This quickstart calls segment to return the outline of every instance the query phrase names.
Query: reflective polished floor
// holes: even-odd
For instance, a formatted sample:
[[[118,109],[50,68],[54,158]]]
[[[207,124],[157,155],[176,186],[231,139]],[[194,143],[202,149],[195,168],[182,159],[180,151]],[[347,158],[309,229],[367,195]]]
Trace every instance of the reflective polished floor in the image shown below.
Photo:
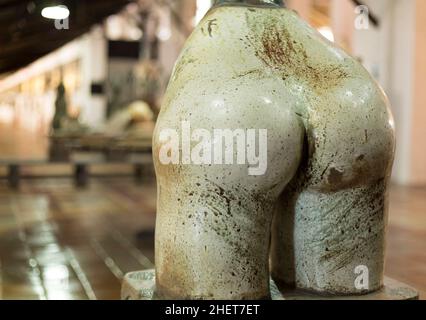
[[[426,300],[426,188],[409,188],[393,186],[390,195],[390,205],[389,230],[387,240],[387,248],[386,275],[408,284],[416,288],[419,291],[421,300]]]
[[[79,190],[74,188],[72,179],[50,179],[24,180],[20,191],[11,191],[4,180],[0,180],[0,294],[3,299],[119,299],[121,278],[126,272],[148,268],[153,265],[154,253],[153,231],[155,219],[155,183],[151,181],[145,185],[136,186],[130,178],[93,179],[87,189]],[[426,189],[410,189],[393,187],[391,194],[391,205],[386,274],[392,277],[416,287],[421,292],[422,298],[426,297]]]
[[[120,178],[111,180],[93,180],[89,189],[77,190],[70,179],[41,180],[24,182],[19,192],[9,190],[4,181],[0,181],[0,296],[4,299],[120,299],[120,285],[123,274],[128,272],[152,267],[154,255],[153,231],[155,219],[155,192],[154,183],[144,186],[135,186],[131,179]]]

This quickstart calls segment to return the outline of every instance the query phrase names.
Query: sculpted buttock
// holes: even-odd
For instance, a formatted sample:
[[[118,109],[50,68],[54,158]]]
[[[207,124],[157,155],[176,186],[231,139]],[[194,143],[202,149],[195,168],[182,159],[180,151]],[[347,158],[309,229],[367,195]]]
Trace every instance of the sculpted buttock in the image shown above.
[[[156,276],[158,296],[168,298],[199,299],[268,299],[270,270],[275,281],[327,294],[357,294],[379,289],[382,284],[384,245],[387,205],[386,191],[394,152],[394,128],[386,98],[376,83],[359,63],[326,40],[291,11],[264,2],[261,6],[223,3],[209,12],[190,37],[177,63],[166,94],[154,135],[154,156],[158,187],[158,209],[156,239]],[[355,269],[363,265],[369,270],[369,288],[356,286]],[[228,137],[214,134],[227,132]]]

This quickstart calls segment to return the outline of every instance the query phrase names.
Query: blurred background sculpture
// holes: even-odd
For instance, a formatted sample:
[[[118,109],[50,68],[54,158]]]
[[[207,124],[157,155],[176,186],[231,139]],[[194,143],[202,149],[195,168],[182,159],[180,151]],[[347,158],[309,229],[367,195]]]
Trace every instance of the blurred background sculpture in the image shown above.
[[[65,92],[65,88],[62,82],[60,84],[57,89],[57,97],[55,103],[55,112],[54,117],[52,123],[53,130],[58,130],[62,128],[61,123],[67,116],[67,106]]]

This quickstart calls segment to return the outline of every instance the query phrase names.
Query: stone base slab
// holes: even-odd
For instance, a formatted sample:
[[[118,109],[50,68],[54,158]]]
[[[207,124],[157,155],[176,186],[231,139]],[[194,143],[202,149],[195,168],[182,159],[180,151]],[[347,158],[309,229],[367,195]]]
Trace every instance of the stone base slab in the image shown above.
[[[280,291],[272,279],[271,282],[271,294],[272,300],[417,300],[419,296],[418,292],[413,288],[400,282],[389,278],[385,278],[385,285],[383,289],[379,291],[365,295],[355,296],[324,296],[303,292],[296,290],[284,290]],[[156,300],[155,291],[155,273],[154,269],[133,272],[126,275],[123,281],[121,296],[122,300]]]

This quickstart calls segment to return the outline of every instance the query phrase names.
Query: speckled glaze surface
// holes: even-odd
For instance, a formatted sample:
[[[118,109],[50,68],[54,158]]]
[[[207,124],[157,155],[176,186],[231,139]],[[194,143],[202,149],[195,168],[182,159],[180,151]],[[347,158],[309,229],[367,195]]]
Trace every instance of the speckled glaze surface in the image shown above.
[[[386,223],[386,187],[394,155],[394,128],[386,97],[364,68],[355,60],[323,38],[292,11],[277,7],[221,5],[212,9],[198,26],[188,41],[177,63],[169,85],[155,131],[153,145],[158,188],[158,209],[156,235],[156,286],[159,297],[185,299],[269,299],[269,255],[272,230],[271,268],[274,279],[308,290],[337,294],[354,293],[354,269],[358,264],[369,267],[371,290],[379,289],[383,280],[383,258]],[[247,176],[247,166],[227,165],[163,165],[157,156],[164,142],[159,138],[161,130],[171,128],[181,133],[181,121],[189,121],[192,126],[209,130],[217,129],[260,128],[268,130],[268,166],[265,176]]]

